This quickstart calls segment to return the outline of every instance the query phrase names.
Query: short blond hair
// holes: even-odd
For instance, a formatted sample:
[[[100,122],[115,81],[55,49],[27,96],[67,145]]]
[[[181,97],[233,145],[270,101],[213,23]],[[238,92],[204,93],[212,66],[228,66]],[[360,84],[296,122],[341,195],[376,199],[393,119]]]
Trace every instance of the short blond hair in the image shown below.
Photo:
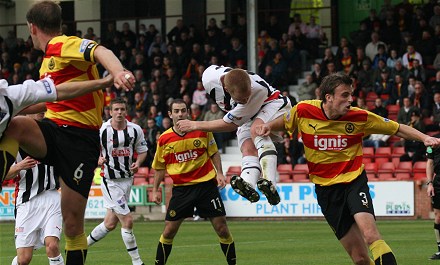
[[[251,82],[249,76],[247,72],[241,69],[233,69],[226,74],[224,80],[224,84],[230,93],[236,92],[241,93],[246,91],[251,88]]]

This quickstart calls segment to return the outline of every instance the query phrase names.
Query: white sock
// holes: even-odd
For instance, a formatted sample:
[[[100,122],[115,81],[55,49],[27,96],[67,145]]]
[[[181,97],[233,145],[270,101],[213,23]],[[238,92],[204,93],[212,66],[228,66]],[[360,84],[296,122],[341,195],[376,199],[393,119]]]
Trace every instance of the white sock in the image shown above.
[[[87,238],[88,247],[89,246],[90,246],[97,242],[106,236],[110,231],[105,227],[104,222],[103,222],[96,226]]]
[[[261,168],[258,157],[254,156],[244,156],[242,159],[242,171],[240,175],[241,178],[250,184],[251,184],[254,189],[256,188],[256,184],[261,175]]]
[[[18,260],[17,262],[18,257],[16,255],[12,261],[11,265],[18,265]]]
[[[49,260],[49,265],[64,265],[64,260],[62,255],[60,253],[59,256],[50,258],[48,258]]]
[[[257,149],[260,162],[262,170],[263,178],[271,181],[276,186],[277,168],[277,154],[276,149],[270,137],[266,136],[266,137],[257,136],[254,140],[254,143]]]
[[[139,265],[143,263],[140,258],[140,257],[135,237],[133,233],[132,229],[121,228],[121,235],[125,245],[128,253],[131,257],[132,259],[133,265]]]

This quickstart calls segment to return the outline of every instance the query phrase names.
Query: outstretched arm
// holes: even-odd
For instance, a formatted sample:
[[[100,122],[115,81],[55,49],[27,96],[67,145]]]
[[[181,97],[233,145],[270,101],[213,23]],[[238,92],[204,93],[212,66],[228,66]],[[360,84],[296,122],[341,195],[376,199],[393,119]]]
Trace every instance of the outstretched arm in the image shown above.
[[[399,129],[395,136],[397,136],[410,140],[417,140],[423,142],[425,146],[429,146],[436,147],[440,146],[440,138],[431,137],[417,130],[412,127],[402,124],[401,123]]]
[[[256,133],[261,136],[269,136],[272,131],[280,131],[284,130],[284,120],[283,116],[281,116],[276,119],[269,122],[270,123],[265,123],[256,127]]]
[[[124,68],[120,61],[114,54],[112,51],[100,45],[95,50],[94,54],[95,60],[101,64],[107,70],[108,70],[111,75],[114,76],[114,84],[117,89],[122,88],[126,90],[130,90],[134,87],[135,79],[132,73]]]
[[[213,132],[230,132],[235,130],[239,127],[235,124],[233,123],[227,123],[222,119],[217,119],[219,120],[205,121],[199,121],[181,120],[176,123],[177,127],[180,131],[184,132],[188,132],[197,130]]]
[[[109,86],[113,86],[113,76],[109,75],[102,79],[85,81],[73,82],[64,83],[56,85],[57,93],[57,99],[58,101],[62,100],[71,99],[95,91],[102,89]]]

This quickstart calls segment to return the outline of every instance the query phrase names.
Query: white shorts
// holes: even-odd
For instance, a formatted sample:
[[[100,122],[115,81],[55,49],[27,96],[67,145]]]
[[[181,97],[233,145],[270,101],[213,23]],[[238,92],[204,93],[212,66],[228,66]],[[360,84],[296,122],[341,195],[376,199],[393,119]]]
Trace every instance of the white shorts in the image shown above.
[[[244,141],[251,138],[251,127],[255,119],[261,119],[265,123],[274,120],[288,112],[292,107],[289,100],[285,107],[281,107],[285,104],[285,99],[278,99],[263,106],[254,118],[245,123],[237,129],[237,134],[238,146],[242,146]],[[279,136],[275,134],[271,134],[272,140],[276,142],[281,142],[283,139]]]
[[[36,249],[43,247],[45,238],[49,236],[57,237],[59,239],[61,238],[62,228],[62,219],[60,197],[60,193],[55,190],[48,190],[38,195],[27,202],[19,205],[17,209],[15,227],[15,242],[16,248],[33,247]]]
[[[112,179],[104,178],[101,184],[101,188],[103,193],[104,201],[104,207],[113,211],[117,214],[126,215],[130,213],[130,208],[129,210],[128,203],[132,185],[133,183],[133,178],[128,178]]]

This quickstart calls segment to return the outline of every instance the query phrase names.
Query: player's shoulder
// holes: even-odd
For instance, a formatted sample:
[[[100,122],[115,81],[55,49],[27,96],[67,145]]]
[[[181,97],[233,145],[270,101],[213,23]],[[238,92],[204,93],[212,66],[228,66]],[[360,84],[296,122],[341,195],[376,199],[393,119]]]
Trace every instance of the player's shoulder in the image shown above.
[[[101,126],[100,131],[102,131],[108,128],[109,127],[111,127],[111,119],[108,120],[104,122],[103,123]]]
[[[138,124],[131,122],[127,120],[127,127],[131,127],[135,130],[140,131],[142,131],[141,125],[140,127]]]
[[[205,83],[214,82],[219,82],[221,76],[227,73],[231,68],[228,67],[215,65],[211,65],[206,69],[205,70],[202,75],[202,81],[205,85]]]

